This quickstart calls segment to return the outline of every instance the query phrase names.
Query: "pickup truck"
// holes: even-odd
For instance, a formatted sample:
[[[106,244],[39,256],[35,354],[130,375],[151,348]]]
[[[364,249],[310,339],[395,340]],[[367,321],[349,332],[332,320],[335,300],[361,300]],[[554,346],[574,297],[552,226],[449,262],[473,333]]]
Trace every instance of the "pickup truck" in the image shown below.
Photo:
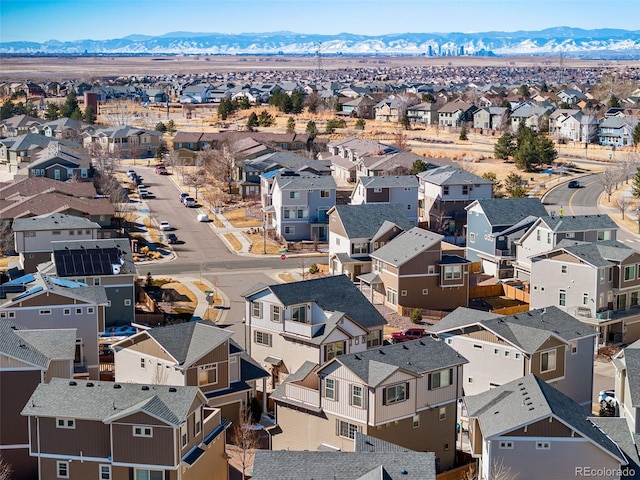
[[[426,336],[427,334],[425,330],[420,328],[410,328],[400,332],[395,332],[391,333],[391,343],[399,343],[412,340],[418,339]]]

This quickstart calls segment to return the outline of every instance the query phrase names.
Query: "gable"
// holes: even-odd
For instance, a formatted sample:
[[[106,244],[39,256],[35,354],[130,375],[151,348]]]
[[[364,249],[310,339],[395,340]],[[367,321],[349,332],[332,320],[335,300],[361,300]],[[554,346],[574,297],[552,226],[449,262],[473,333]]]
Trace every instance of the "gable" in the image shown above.
[[[503,434],[505,436],[528,437],[538,437],[542,438],[549,437],[572,437],[583,438],[577,431],[573,436],[572,433],[574,431],[555,418],[551,416],[546,418],[529,424]]]
[[[142,335],[132,344],[126,347],[127,349],[155,357],[164,360],[168,362],[175,362],[175,360],[154,340],[145,335]]]
[[[511,343],[507,342],[499,337],[495,334],[483,328],[477,330],[472,332],[469,332],[458,335],[460,337],[466,338],[474,340],[479,340],[489,342],[495,344],[503,345],[513,347]]]
[[[144,412],[139,411],[126,416],[122,417],[112,423],[121,424],[128,424],[151,425],[155,425],[164,426],[169,425],[163,421]]]
[[[17,302],[11,306],[11,308],[22,307],[38,307],[51,306],[74,305],[83,305],[90,304],[89,302],[80,299],[76,299],[49,292],[38,294],[26,299]]]

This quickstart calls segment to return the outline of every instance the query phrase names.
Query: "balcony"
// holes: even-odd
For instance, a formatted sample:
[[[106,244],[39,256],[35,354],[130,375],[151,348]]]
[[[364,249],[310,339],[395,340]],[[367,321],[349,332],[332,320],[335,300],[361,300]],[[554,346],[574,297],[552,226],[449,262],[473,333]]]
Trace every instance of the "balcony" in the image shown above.
[[[289,320],[285,320],[285,332],[303,336],[310,338],[317,334],[320,329],[325,325],[324,323],[314,324],[305,323],[297,322]]]
[[[495,249],[495,258],[498,259],[515,259],[516,255],[515,250],[509,249]]]
[[[317,408],[320,408],[320,392],[317,390],[305,387],[291,383],[286,384],[285,396],[290,400],[305,405]]]

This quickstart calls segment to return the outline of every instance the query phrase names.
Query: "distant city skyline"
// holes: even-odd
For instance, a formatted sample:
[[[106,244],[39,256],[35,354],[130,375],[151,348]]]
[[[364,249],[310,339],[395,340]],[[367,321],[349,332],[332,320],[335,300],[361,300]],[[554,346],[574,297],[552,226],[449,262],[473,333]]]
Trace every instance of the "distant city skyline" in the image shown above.
[[[156,36],[178,31],[231,34],[287,31],[310,34],[330,34],[349,33],[367,35],[379,35],[397,33],[432,33],[537,30],[561,26],[586,29],[612,28],[639,30],[640,0],[609,0],[605,3],[594,0],[319,0],[31,0],[2,0],[0,4],[0,42],[99,40],[122,38],[131,35],[145,35]]]

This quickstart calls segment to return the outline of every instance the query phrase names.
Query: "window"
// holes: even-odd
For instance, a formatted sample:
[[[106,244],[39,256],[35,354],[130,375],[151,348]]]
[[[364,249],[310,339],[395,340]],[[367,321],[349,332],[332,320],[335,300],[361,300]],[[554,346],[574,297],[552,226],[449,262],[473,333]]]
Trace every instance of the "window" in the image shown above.
[[[87,307],[87,313],[89,314],[93,314],[94,312],[94,307]]]
[[[51,311],[50,309],[47,309],[43,310],[39,310],[39,315],[51,315]]]
[[[357,425],[353,424],[343,421],[339,420],[338,427],[338,432],[339,436],[351,439],[355,439],[355,433],[361,430]]]
[[[589,294],[587,293],[583,293],[582,298],[582,305],[587,306],[589,303]]]
[[[442,421],[446,419],[446,407],[440,407],[439,410],[439,420]]]
[[[518,360],[521,358],[521,354],[519,353],[515,353],[515,359]]]
[[[145,362],[145,358],[141,358],[140,361],[140,368],[144,368],[146,367]]]
[[[363,399],[363,387],[359,385],[351,385],[351,405],[362,408],[364,404]]]
[[[369,243],[367,242],[364,242],[360,243],[354,243],[352,246],[352,254],[364,254],[369,253]]]
[[[541,373],[552,371],[556,369],[556,351],[554,350],[541,353],[541,364],[540,369]]]
[[[577,341],[572,341],[570,345],[571,350],[571,354],[576,354],[578,350],[578,345]]]
[[[505,358],[509,358],[510,356],[510,351],[506,350],[504,352],[504,356]]]
[[[559,292],[559,306],[566,306],[566,290],[562,289],[560,289]]]
[[[536,442],[536,450],[550,450],[550,442]]]
[[[255,331],[254,334],[254,343],[267,346],[271,346],[271,334],[265,332],[259,331]]]
[[[289,194],[289,198],[292,199],[296,199],[300,198],[300,192],[298,191],[290,191]]]
[[[600,241],[610,240],[610,231],[598,231],[597,234],[597,240]]]
[[[635,278],[635,265],[630,265],[632,266],[625,266],[624,269],[624,280],[627,281],[634,280]]]
[[[411,204],[407,204],[407,210],[411,210]]]
[[[194,432],[196,435],[200,434],[201,430],[202,423],[202,419],[201,417],[202,413],[200,409],[196,409],[194,413]]]
[[[82,313],[82,308],[76,308],[75,311],[76,315],[81,315]]]
[[[469,239],[470,243],[475,243],[475,233],[471,232],[469,236]]]
[[[568,271],[568,266],[566,265],[562,265],[561,268],[561,272],[562,274],[566,274]]]
[[[135,480],[164,480],[164,472],[159,470],[139,469],[135,469]]]
[[[420,414],[415,414],[417,415],[414,415],[412,420],[413,426],[413,428],[418,428],[420,425]]]
[[[404,383],[384,388],[383,399],[383,404],[386,405],[402,402],[408,399],[409,383]]]
[[[281,307],[278,305],[271,305],[271,321],[279,323],[281,322]]]
[[[295,234],[295,226],[285,226],[284,231],[285,234],[287,235],[291,235]]]
[[[428,265],[427,269],[427,273],[430,274],[435,274],[435,265]]]
[[[59,230],[53,230],[52,233],[52,235],[61,235],[61,231]]]
[[[261,302],[251,302],[252,311],[251,316],[254,318],[261,318],[262,316],[262,306]]]
[[[449,186],[443,186],[443,196],[445,196],[449,195]]]
[[[188,441],[188,434],[187,423],[184,423],[180,428],[181,443],[181,447],[183,447],[183,448],[187,445]]]
[[[56,426],[57,428],[70,429],[75,429],[75,421],[74,419],[64,418],[57,418],[56,421]]]
[[[144,426],[133,426],[133,436],[138,437],[142,437],[151,438],[153,435],[153,431],[152,427]]]
[[[71,310],[69,308],[65,308],[64,310],[63,308],[63,315],[70,315]]]
[[[328,190],[321,190],[320,193],[320,197],[323,198],[329,198],[330,196],[330,191]]]
[[[603,284],[605,281],[605,269],[600,269],[599,272],[599,276],[600,284]]]
[[[469,189],[467,185],[463,185],[462,188],[462,193],[463,195],[467,195],[469,191]]]
[[[324,381],[324,397],[331,400],[337,400],[337,383],[338,383],[335,379],[327,378]]]
[[[445,279],[449,280],[454,279],[459,279],[461,278],[462,268],[460,265],[448,265],[450,266],[445,266]]]
[[[99,479],[102,480],[110,480],[112,479],[111,472],[111,466],[109,465],[99,465],[99,470],[100,474]]]
[[[453,378],[453,369],[447,369],[436,372],[429,374],[429,382],[428,389],[432,390],[449,386],[452,382]]]
[[[387,292],[386,299],[387,297],[387,302],[396,306],[398,301],[397,296],[397,292],[396,290],[391,288],[387,288]]]
[[[65,461],[57,461],[56,464],[57,478],[69,478],[69,462]]]
[[[299,306],[295,306],[291,307],[291,320],[296,322],[303,323],[307,323],[306,314],[306,305],[297,305]]]
[[[99,286],[101,281],[100,278],[96,277],[97,278],[93,278],[93,285],[95,286]]]
[[[341,341],[325,345],[324,350],[325,348],[325,361],[328,361],[336,357],[345,353],[345,342]]]
[[[217,383],[217,364],[206,364],[198,367],[198,385],[200,386],[213,384]]]
[[[539,241],[541,240],[541,231],[542,230],[538,229],[536,231],[536,240]]]
[[[547,235],[547,243],[550,244],[551,244],[552,236],[551,232],[548,232]]]
[[[382,330],[375,330],[370,332],[365,336],[363,336],[363,344],[366,340],[367,348],[375,347],[382,344]]]
[[[500,350],[498,349],[500,348],[494,348],[493,350],[493,354],[495,355],[499,355]]]
[[[499,448],[502,449],[513,449],[513,442],[511,441],[500,441],[499,444]]]
[[[631,300],[631,306],[633,307],[637,307],[640,303],[640,292],[636,291],[635,291],[631,293],[630,302]]]
[[[608,268],[609,276],[609,282],[612,282],[613,280],[613,267],[609,267],[611,268]]]

